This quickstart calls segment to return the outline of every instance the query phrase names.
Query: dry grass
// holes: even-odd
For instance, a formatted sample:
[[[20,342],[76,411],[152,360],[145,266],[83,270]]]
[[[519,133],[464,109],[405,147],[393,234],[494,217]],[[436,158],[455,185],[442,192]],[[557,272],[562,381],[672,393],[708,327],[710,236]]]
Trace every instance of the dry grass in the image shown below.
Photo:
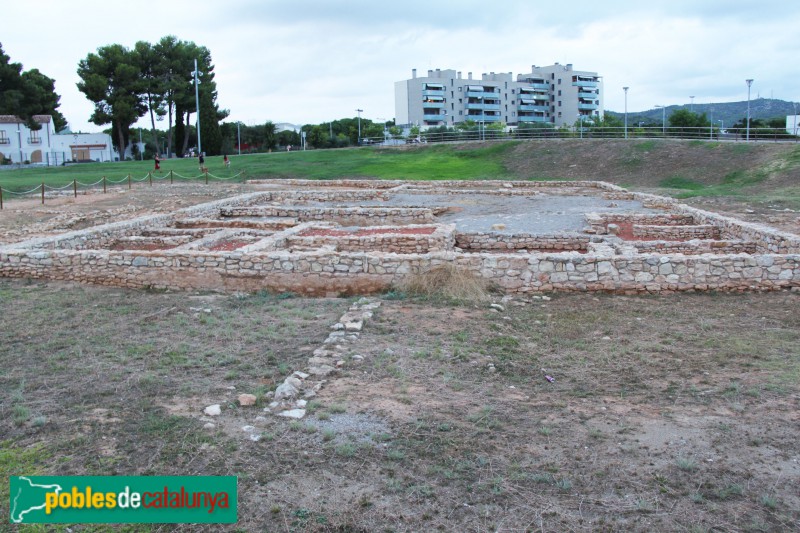
[[[410,277],[399,286],[400,290],[406,294],[424,299],[466,303],[478,303],[490,301],[493,288],[488,280],[481,278],[470,272],[460,269],[454,265],[446,264],[433,267],[426,271]]]

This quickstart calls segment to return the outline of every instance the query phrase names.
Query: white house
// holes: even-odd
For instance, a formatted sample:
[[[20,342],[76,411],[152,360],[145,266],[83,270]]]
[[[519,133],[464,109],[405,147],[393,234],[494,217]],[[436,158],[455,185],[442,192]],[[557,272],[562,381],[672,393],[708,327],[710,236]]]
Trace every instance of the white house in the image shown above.
[[[800,130],[800,115],[790,115],[786,117],[786,131],[791,135],[797,135]]]
[[[97,161],[112,161],[118,156],[112,145],[110,136],[104,133],[84,134],[56,134],[52,117],[48,115],[34,115],[33,120],[42,126],[40,130],[30,130],[25,122],[13,115],[0,115],[0,160],[9,160],[14,164],[24,163],[50,166],[62,164],[66,162]]]

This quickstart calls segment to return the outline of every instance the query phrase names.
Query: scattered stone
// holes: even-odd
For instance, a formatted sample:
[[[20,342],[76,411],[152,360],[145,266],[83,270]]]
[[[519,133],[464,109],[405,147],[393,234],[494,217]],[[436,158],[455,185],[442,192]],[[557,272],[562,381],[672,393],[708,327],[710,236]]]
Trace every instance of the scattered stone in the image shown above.
[[[309,376],[309,374],[299,371],[295,371],[293,374],[293,375],[301,380],[304,380],[308,378]]]
[[[298,388],[289,383],[288,384],[288,379],[278,387],[275,392],[274,396],[275,400],[279,401],[286,399],[290,399],[296,396],[299,392]]]
[[[610,341],[611,339],[611,337],[607,336],[603,336],[601,339],[601,340],[606,341]]]
[[[278,413],[278,416],[295,419],[302,419],[306,413],[306,409],[291,409]]]
[[[262,435],[253,433],[249,435],[249,439],[252,441],[256,442],[260,441]]]
[[[504,306],[500,305],[501,304],[492,303],[491,305],[490,303],[490,308],[500,311],[504,311],[505,310]]]
[[[365,358],[364,357],[363,355],[355,354],[356,355],[352,355],[351,358],[356,361],[361,361]]]
[[[246,425],[241,428],[243,432],[253,432],[257,429],[254,426],[250,425]]]
[[[216,427],[214,423],[209,422],[203,425],[204,429],[213,429]]]
[[[542,297],[541,295],[541,300],[544,301],[551,301],[552,299],[551,297],[543,295]]]
[[[335,330],[341,330],[345,328],[345,325],[341,323],[334,323],[330,328],[330,329]]]
[[[506,225],[501,223],[497,223],[499,224],[493,224],[491,227],[492,230],[502,230],[506,229]]]
[[[208,405],[204,410],[204,413],[209,416],[219,416],[221,413],[221,406],[218,404]]]
[[[255,405],[257,398],[254,394],[240,394],[238,397],[239,404],[242,406],[251,406]]]
[[[307,401],[302,399],[296,401],[295,404],[297,408],[305,408],[307,404]]]

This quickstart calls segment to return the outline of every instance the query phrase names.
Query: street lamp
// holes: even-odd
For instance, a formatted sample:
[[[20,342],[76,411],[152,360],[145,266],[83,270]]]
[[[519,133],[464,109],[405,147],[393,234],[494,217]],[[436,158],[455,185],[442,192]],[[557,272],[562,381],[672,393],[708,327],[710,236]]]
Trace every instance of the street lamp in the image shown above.
[[[713,107],[711,107],[709,112],[710,114],[710,120],[709,137],[712,141],[713,139]]]
[[[720,133],[719,137],[721,140],[723,133],[724,135],[724,120],[718,120],[718,121],[720,124]]]
[[[793,102],[794,114],[794,126],[793,130],[794,132],[794,136],[797,137],[797,104]]]
[[[754,79],[746,79],[746,83],[748,88],[747,107],[746,128],[746,141],[749,141],[750,125],[750,96],[751,86]]]
[[[625,104],[624,125],[624,138],[626,139],[628,138],[627,125],[627,96],[629,88],[630,87],[627,86],[623,87],[625,96]]]
[[[241,156],[241,140],[240,125],[240,121],[237,121],[237,141],[238,155]]]
[[[695,97],[696,96],[690,96],[690,112],[694,113],[693,112],[693,101]]]
[[[662,110],[662,135],[664,135],[664,137],[666,133],[666,129],[665,114],[666,106],[660,105],[656,105],[654,106],[657,110],[657,108],[661,108]]]
[[[361,145],[361,120],[360,113],[364,111],[361,109],[357,109],[358,117],[358,145]]]
[[[197,134],[198,154],[202,156],[201,140],[200,129],[200,121],[199,98],[199,84],[198,75],[197,58],[194,61],[194,66],[195,68],[193,72],[195,89],[196,103],[196,126]]]

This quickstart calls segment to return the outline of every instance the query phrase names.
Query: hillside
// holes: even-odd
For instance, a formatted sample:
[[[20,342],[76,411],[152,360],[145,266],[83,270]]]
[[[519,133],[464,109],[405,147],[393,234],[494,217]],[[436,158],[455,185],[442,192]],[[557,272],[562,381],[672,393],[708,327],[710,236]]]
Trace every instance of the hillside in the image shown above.
[[[693,107],[688,103],[684,105],[672,105],[666,107],[666,113],[667,121],[672,113],[680,109],[690,109],[697,113],[705,113],[708,118],[713,120],[717,126],[721,119],[726,126],[730,126],[739,121],[743,120],[747,115],[747,100],[736,102],[714,103],[694,103]],[[789,115],[795,114],[797,103],[776,99],[756,98],[750,100],[750,115],[752,119],[763,119],[784,118]],[[660,108],[655,108],[643,111],[628,112],[628,124],[635,124],[641,121],[650,124],[661,124],[664,111]],[[607,115],[622,118],[624,113],[606,110]]]

